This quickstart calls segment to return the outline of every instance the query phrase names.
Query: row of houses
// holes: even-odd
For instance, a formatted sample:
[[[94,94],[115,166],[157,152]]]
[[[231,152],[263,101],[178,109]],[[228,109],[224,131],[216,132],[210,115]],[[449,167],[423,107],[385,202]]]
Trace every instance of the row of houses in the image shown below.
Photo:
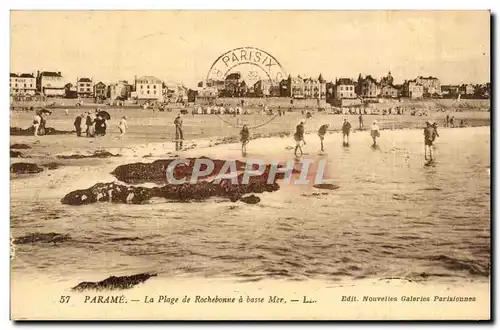
[[[252,86],[247,84],[240,73],[232,73],[223,80],[216,81],[211,80],[206,83],[207,87],[215,88],[219,96],[255,96],[259,97],[272,96],[280,97],[326,99],[350,99],[391,98],[406,97],[410,98],[441,97],[442,93],[440,80],[436,77],[430,77],[419,76],[411,80],[407,80],[402,84],[394,84],[394,79],[390,71],[387,75],[379,80],[370,75],[364,77],[360,74],[357,81],[351,78],[339,78],[327,83],[321,74],[316,78],[298,76],[294,77],[290,76],[278,82],[271,80],[259,80]],[[199,83],[198,87],[202,87],[204,83]]]
[[[187,98],[188,89],[180,84],[169,84],[154,76],[144,76],[139,78],[135,77],[132,85],[126,80],[121,80],[115,83],[107,84],[101,81],[96,82],[92,77],[78,77],[75,84],[67,81],[60,72],[39,71],[35,74],[31,73],[10,73],[10,92],[11,96],[29,96],[40,95],[48,97],[87,98],[94,98],[100,100],[110,99],[111,100],[124,100],[131,99],[149,101],[158,101],[162,102],[166,100],[185,101]]]

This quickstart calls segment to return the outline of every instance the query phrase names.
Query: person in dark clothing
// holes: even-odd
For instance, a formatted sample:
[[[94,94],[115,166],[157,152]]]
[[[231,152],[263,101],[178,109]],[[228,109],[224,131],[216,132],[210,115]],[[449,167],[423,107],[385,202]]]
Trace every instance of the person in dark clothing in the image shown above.
[[[86,129],[86,136],[89,137],[93,137],[95,134],[94,123],[94,119],[93,115],[89,112],[90,113],[87,113],[86,121],[85,123],[87,128]]]
[[[432,150],[433,143],[436,137],[436,132],[431,122],[427,120],[426,124],[426,128],[424,130],[424,140],[425,148],[424,146],[425,156],[425,160],[428,160],[433,161]],[[427,156],[427,151],[429,151],[429,159]]]
[[[343,137],[343,146],[349,146],[349,137],[351,129],[351,124],[346,120],[348,119],[344,119],[342,127]]]
[[[176,146],[176,150],[181,150],[183,146],[183,140],[184,140],[183,136],[182,123],[183,125],[182,119],[180,113],[179,113],[175,119],[174,121],[175,129],[175,136]]]
[[[245,157],[246,155],[246,146],[249,142],[250,136],[249,130],[247,126],[248,125],[243,125],[243,126],[240,132],[240,140],[242,144],[241,151],[242,149],[242,156]]]
[[[102,117],[98,116],[97,116],[94,122],[94,127],[96,137],[97,136],[104,136],[105,134],[106,126],[105,121]]]
[[[81,135],[81,131],[82,115],[80,115],[75,118],[74,125],[76,132],[77,136],[80,137]]]
[[[320,139],[321,145],[321,152],[325,151],[324,150],[324,148],[323,141],[327,131],[330,127],[330,125],[329,124],[325,124],[321,126],[318,131],[318,135]]]
[[[359,128],[360,130],[364,128],[363,117],[363,115],[362,112],[359,116]]]
[[[299,125],[296,126],[296,131],[294,135],[294,138],[296,142],[296,145],[294,153],[296,157],[301,157],[303,155],[302,144],[306,145],[306,143],[304,139],[305,128],[304,127],[305,121],[306,120],[302,119]],[[297,153],[298,150],[300,150],[300,156]]]

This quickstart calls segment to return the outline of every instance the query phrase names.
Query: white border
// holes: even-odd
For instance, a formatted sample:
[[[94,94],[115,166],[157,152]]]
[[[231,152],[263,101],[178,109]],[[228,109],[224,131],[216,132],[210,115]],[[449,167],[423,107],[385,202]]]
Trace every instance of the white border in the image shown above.
[[[338,1],[329,3],[318,0],[296,1],[287,1],[275,7],[269,0],[233,1],[201,1],[185,0],[174,3],[168,3],[167,7],[164,2],[146,0],[125,2],[121,1],[88,0],[84,2],[60,1],[47,0],[41,1],[18,1],[10,4],[6,1],[0,1],[0,17],[2,52],[2,67],[4,71],[0,84],[1,116],[4,129],[0,134],[0,138],[5,149],[4,155],[7,155],[7,149],[10,143],[9,130],[9,103],[7,79],[9,68],[10,33],[9,35],[10,15],[9,10],[24,9],[60,10],[65,9],[73,10],[84,9],[124,9],[128,10],[137,9],[260,9],[324,9],[348,10],[375,9],[435,9],[452,10],[491,9],[494,14],[500,13],[500,1],[487,0],[440,2],[433,0],[421,0],[413,2],[393,1],[362,1],[358,0]],[[7,245],[10,240],[10,219],[9,215],[10,201],[9,171],[10,161],[6,160],[1,163],[1,182],[0,186],[2,190],[0,206],[3,215],[0,219],[4,222],[3,241],[5,254],[1,260],[1,283],[3,295],[1,300],[2,322],[2,327],[13,328],[14,324],[9,321],[10,275],[10,266]],[[346,325],[334,324],[335,328],[343,328],[349,326],[349,328],[366,327],[367,324]],[[84,324],[79,327],[97,329],[104,328],[105,325],[98,325]],[[438,328],[438,325],[425,324],[426,329]],[[495,103],[491,109],[498,110],[498,102],[496,96]],[[498,319],[498,304],[493,304],[497,307],[493,313]],[[134,325],[128,325],[140,329],[148,325]],[[493,94],[497,95],[498,89],[495,82]],[[41,328],[43,324],[32,325],[33,329]],[[496,118],[494,125],[498,128],[500,119]],[[498,43],[498,34],[495,33],[494,44]],[[218,323],[204,326],[218,327]],[[498,238],[498,230],[495,230],[494,237]],[[187,326],[170,324],[169,327]],[[405,324],[393,325],[402,328]],[[490,75],[496,77],[497,70]],[[496,27],[498,27],[498,17],[496,17]],[[378,326],[386,327],[386,323]],[[494,274],[498,274],[498,268]],[[499,141],[495,141],[497,146]],[[495,265],[497,260],[493,260]],[[495,276],[496,281],[499,276]],[[190,325],[200,327],[200,325]],[[496,229],[500,226],[498,223]]]

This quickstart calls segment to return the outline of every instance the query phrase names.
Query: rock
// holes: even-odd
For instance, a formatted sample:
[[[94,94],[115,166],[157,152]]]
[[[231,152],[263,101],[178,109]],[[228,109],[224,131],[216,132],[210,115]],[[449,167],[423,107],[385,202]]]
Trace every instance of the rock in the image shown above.
[[[17,158],[22,157],[22,153],[20,151],[10,150],[10,157],[15,158]]]
[[[51,162],[49,163],[42,165],[46,167],[50,170],[53,170],[58,168],[63,165],[62,164],[54,162]]]
[[[52,232],[50,233],[32,233],[15,239],[13,244],[24,244],[45,243],[53,243],[55,244],[72,239],[69,234],[61,234]]]
[[[31,149],[31,147],[25,144],[14,144],[9,148],[14,149]]]
[[[262,200],[258,197],[253,194],[252,195],[240,198],[241,201],[248,204],[256,204],[260,202]]]
[[[334,190],[339,188],[339,186],[333,184],[325,183],[323,184],[316,184],[313,186],[314,188],[323,189]]]
[[[122,156],[118,154],[113,154],[107,151],[103,150],[98,150],[93,153],[94,154],[88,155],[75,154],[71,155],[58,155],[57,158],[62,159],[75,159],[94,158],[105,158],[114,157],[118,157]]]
[[[29,163],[15,163],[11,165],[10,169],[11,173],[22,174],[29,174],[38,173],[43,171],[43,168],[39,167],[37,164]]]
[[[102,281],[98,282],[81,282],[76,286],[71,289],[74,291],[80,291],[94,290],[98,291],[103,290],[118,290],[129,289],[139,284],[144,282],[150,278],[158,275],[155,273],[152,274],[146,273],[139,274],[130,276],[112,276]]]
[[[25,129],[24,129],[17,127],[10,127],[10,135],[13,136],[33,136],[33,128],[32,126]],[[60,131],[50,127],[46,127],[44,135],[58,135],[69,134],[73,134],[76,132],[72,131]]]

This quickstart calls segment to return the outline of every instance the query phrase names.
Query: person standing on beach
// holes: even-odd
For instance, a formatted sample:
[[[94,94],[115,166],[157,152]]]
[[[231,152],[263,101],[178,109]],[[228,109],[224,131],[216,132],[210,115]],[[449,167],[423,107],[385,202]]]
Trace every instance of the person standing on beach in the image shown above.
[[[427,120],[426,124],[426,128],[424,130],[424,141],[425,147],[424,145],[425,160],[433,161],[432,150],[433,143],[436,137],[436,132],[431,122]],[[427,150],[429,153],[429,159],[427,156]]]
[[[376,120],[374,120],[371,127],[371,135],[373,142],[373,143],[372,147],[376,147],[376,139],[381,136],[379,131],[380,129]]]
[[[321,126],[318,131],[318,135],[320,139],[321,145],[321,152],[324,152],[324,148],[323,141],[327,131],[330,127],[330,125],[329,124],[325,124]]]
[[[450,125],[453,129],[455,126],[455,118],[453,115],[450,119]]]
[[[296,145],[294,153],[296,157],[301,157],[303,155],[302,144],[306,146],[306,143],[304,139],[305,128],[304,127],[305,121],[306,120],[302,119],[299,125],[296,126],[296,131],[294,135],[294,138],[296,142]],[[300,150],[300,156],[297,153],[298,150]]]
[[[362,129],[364,129],[363,116],[363,115],[360,111],[359,120],[359,127],[360,131]]]
[[[69,111],[66,107],[65,111],[65,115],[68,116],[69,115]]]
[[[248,125],[243,125],[243,126],[240,132],[240,140],[242,144],[241,151],[242,149],[242,156],[245,157],[246,155],[246,146],[249,142],[250,136],[249,130],[247,126]]]
[[[87,115],[85,125],[86,123],[86,136],[89,137],[94,137],[95,135],[94,122],[94,118],[92,113],[88,112]]]
[[[42,120],[41,115],[37,112],[35,116],[34,117],[33,122],[34,136],[37,137],[38,135],[38,131]]]
[[[342,127],[343,137],[343,146],[349,146],[349,137],[351,129],[351,124],[346,120],[348,119],[344,118]]]
[[[127,117],[125,116],[123,116],[118,126],[119,129],[121,134],[120,133],[119,139],[123,139],[124,136],[128,127],[127,121]]]
[[[183,141],[181,140],[184,140],[183,135],[182,124],[183,124],[180,112],[175,119],[174,122],[175,127],[176,131],[175,134],[176,146],[176,150],[178,150],[182,149],[183,145]]]
[[[448,113],[446,116],[445,123],[445,127],[449,127],[450,117],[450,116]]]
[[[80,137],[81,135],[81,131],[83,116],[85,115],[79,115],[75,118],[74,125],[76,132],[77,137]]]

